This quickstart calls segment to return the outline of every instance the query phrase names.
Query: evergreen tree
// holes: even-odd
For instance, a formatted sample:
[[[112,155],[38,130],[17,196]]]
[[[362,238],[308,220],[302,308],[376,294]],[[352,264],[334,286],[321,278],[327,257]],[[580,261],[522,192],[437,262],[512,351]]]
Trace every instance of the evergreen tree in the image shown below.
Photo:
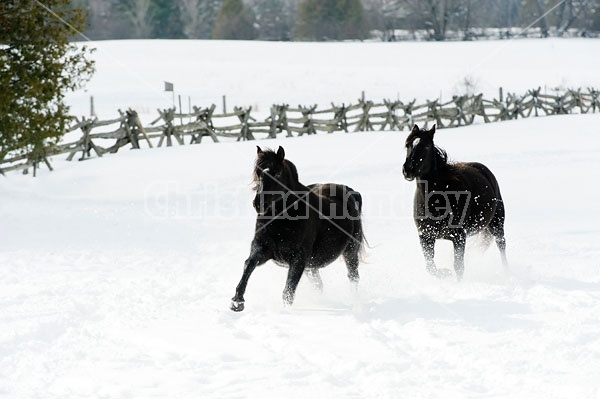
[[[151,38],[177,39],[184,38],[183,26],[180,12],[180,8],[177,3],[170,0],[153,0],[153,6],[155,10]]]
[[[180,12],[186,38],[191,39],[210,39],[213,31],[215,21],[221,7],[223,0],[181,0],[179,4]]]
[[[3,0],[0,4],[0,88],[0,159],[12,152],[29,153],[33,156],[44,151],[46,145],[58,142],[62,136],[69,121],[68,108],[63,101],[66,93],[81,87],[91,76],[94,70],[93,63],[86,58],[91,52],[88,48],[70,43],[69,39],[76,34],[64,23],[57,16],[79,31],[83,29],[85,24],[85,14],[80,10],[72,8],[69,0],[45,0],[44,4],[58,16],[53,15],[38,3],[32,0]]]
[[[255,17],[252,11],[243,4],[242,0],[225,0],[218,16],[212,34],[213,39],[238,40],[250,40],[255,39],[257,35],[256,28],[254,27]]]
[[[298,11],[298,22],[296,28],[296,34],[297,38],[308,40],[330,40],[361,39],[365,38],[368,32],[366,13],[360,0],[304,0],[300,5]]]

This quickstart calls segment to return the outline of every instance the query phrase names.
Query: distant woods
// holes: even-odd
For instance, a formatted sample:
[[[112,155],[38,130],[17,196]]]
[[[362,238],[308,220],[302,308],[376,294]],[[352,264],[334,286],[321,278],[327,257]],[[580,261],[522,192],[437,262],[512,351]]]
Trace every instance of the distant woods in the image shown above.
[[[377,39],[390,41],[404,39],[433,40],[469,40],[484,36],[512,37],[519,28],[524,28],[537,20],[533,26],[538,37],[571,35],[584,36],[600,33],[600,0],[480,0],[118,0],[73,0],[73,5],[89,12],[87,36],[93,39],[157,38],[184,39],[305,40],[313,41]],[[494,28],[493,33],[486,32],[485,28]]]

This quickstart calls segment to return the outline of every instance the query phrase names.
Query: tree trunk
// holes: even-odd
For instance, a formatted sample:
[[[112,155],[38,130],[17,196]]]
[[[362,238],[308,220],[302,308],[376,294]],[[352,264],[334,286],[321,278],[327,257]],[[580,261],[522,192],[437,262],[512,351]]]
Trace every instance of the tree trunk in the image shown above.
[[[539,15],[540,20],[539,21],[539,25],[541,29],[543,38],[544,37],[548,37],[549,36],[548,29],[548,25],[546,20],[545,11],[542,2],[542,0],[535,0],[535,3],[537,11]]]

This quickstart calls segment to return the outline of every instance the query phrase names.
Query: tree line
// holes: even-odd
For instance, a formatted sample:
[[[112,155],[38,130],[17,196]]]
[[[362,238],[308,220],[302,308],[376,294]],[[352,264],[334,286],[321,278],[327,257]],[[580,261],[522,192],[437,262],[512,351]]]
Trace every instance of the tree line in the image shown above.
[[[600,31],[600,0],[338,0],[73,0],[73,5],[88,12],[88,28],[85,35],[93,39],[229,39],[289,41],[294,40],[322,41],[327,40],[365,39],[377,32],[381,40],[395,40],[397,30],[427,32],[425,39],[446,41],[449,32],[460,32],[463,39],[474,38],[474,30],[481,28],[496,28],[527,27],[534,21],[542,36],[563,35],[570,29],[575,29],[582,35]]]

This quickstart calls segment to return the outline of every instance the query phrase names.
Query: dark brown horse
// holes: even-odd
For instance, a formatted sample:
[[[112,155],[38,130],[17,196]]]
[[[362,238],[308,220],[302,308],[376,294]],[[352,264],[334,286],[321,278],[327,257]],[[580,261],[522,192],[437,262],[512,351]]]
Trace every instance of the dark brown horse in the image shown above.
[[[318,270],[343,255],[351,282],[357,283],[359,278],[358,269],[360,255],[364,239],[361,220],[362,199],[360,194],[347,186],[338,184],[315,184],[306,186],[299,182],[298,173],[294,164],[285,158],[284,150],[281,146],[276,153],[270,150],[264,151],[257,147],[258,157],[254,171],[254,180],[256,184],[256,194],[253,204],[258,214],[250,254],[244,265],[244,270],[231,304],[232,311],[243,311],[245,304],[244,295],[249,278],[256,267],[272,259],[278,264],[289,268],[283,296],[284,303],[292,304],[297,286],[304,271],[320,288],[322,284]]]
[[[414,200],[414,217],[426,263],[427,270],[438,277],[447,276],[448,270],[437,270],[434,261],[434,247],[436,239],[446,239],[452,241],[454,248],[454,266],[458,280],[462,278],[464,271],[464,256],[466,237],[481,232],[489,238],[494,237],[501,254],[503,265],[507,265],[505,250],[506,244],[504,233],[505,210],[498,183],[491,171],[483,164],[474,162],[464,163],[449,163],[446,152],[434,144],[435,124],[431,130],[422,130],[416,124],[406,140],[407,157],[403,167],[404,177],[410,181],[417,179],[417,187]]]

